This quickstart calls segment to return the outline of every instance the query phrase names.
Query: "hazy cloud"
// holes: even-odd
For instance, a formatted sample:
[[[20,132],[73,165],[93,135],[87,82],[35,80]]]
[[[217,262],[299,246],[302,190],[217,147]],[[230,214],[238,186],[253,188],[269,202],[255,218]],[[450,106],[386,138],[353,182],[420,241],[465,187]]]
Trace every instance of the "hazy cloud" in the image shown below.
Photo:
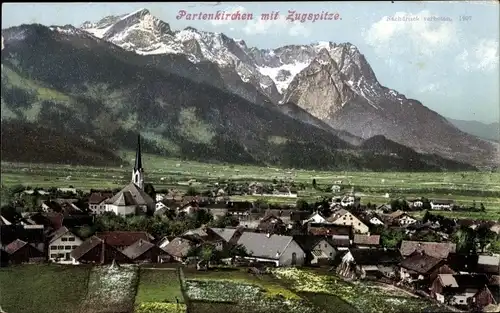
[[[493,71],[497,69],[499,64],[499,47],[498,49],[499,42],[493,39],[482,39],[472,48],[468,49],[464,49],[463,52],[456,57],[456,61],[467,71]]]

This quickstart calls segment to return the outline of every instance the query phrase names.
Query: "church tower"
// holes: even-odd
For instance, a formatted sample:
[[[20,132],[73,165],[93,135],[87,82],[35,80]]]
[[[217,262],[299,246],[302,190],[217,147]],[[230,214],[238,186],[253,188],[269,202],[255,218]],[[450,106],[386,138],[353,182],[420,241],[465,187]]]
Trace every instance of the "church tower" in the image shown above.
[[[132,182],[136,185],[141,189],[144,189],[144,170],[142,167],[141,149],[140,140],[140,135],[139,133],[138,138],[136,152],[135,163],[132,175]]]

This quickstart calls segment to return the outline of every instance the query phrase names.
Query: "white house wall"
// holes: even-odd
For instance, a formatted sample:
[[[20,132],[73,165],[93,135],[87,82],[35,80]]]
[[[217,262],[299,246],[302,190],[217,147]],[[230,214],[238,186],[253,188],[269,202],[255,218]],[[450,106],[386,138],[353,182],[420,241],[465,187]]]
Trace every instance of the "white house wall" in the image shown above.
[[[60,259],[57,263],[67,264],[71,264],[72,262],[70,257],[68,257],[68,260],[65,260],[67,255],[75,248],[82,244],[83,241],[71,233],[69,232],[49,244],[48,255],[50,261],[57,262],[55,261],[58,257]],[[70,239],[74,239],[71,242]]]
[[[301,248],[294,240],[292,240],[285,249],[285,250],[280,256],[279,261],[279,265],[282,266],[291,266],[292,264],[292,254],[296,252],[296,261],[295,265],[300,266],[304,264],[305,260],[305,254],[303,250]]]

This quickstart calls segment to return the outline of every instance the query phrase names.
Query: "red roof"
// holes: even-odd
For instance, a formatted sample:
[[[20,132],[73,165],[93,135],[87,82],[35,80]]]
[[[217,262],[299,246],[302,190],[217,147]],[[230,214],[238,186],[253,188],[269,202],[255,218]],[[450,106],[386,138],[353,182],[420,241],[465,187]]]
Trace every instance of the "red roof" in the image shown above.
[[[94,235],[103,240],[111,246],[129,246],[141,239],[148,242],[154,239],[151,235],[146,232],[121,231],[120,231],[111,231],[107,232],[99,232]]]
[[[112,193],[105,193],[95,192],[90,195],[89,200],[88,199],[89,204],[99,204],[103,201],[114,196],[113,195]]]

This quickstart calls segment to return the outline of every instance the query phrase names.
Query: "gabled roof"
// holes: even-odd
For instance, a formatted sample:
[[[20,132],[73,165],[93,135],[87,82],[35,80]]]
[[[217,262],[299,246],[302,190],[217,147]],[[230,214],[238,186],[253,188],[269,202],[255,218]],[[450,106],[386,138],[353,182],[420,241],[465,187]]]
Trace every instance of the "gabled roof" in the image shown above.
[[[255,257],[259,257],[269,259],[279,259],[279,258],[289,244],[293,241],[293,237],[289,236],[273,235],[268,236],[266,233],[243,232],[237,243],[243,245],[250,254]]]
[[[331,223],[335,222],[337,220],[346,214],[350,212],[345,209],[341,209],[335,212],[329,217],[326,220]]]
[[[189,240],[184,238],[176,237],[171,241],[162,249],[165,251],[169,254],[175,257],[186,257],[191,247],[195,245],[195,243]]]
[[[369,235],[355,234],[354,237],[353,242],[354,244],[363,245],[379,245],[380,241],[380,235]]]
[[[319,236],[326,236],[341,235],[350,236],[352,232],[352,227],[348,225],[341,225],[321,223],[309,223],[308,228],[308,232],[314,235]]]
[[[107,204],[122,205],[154,205],[155,201],[144,191],[132,182],[131,182],[126,186],[119,192],[111,198],[105,201]],[[130,204],[122,204],[124,203],[132,203]]]
[[[295,235],[297,236],[293,236],[293,238],[305,252],[311,251],[316,244],[323,239],[323,237],[310,235]]]
[[[233,237],[237,231],[237,229],[231,228],[210,228],[213,232],[223,239],[225,240],[223,241],[229,242]]]
[[[93,192],[90,196],[88,202],[90,204],[99,204],[103,202],[105,200],[114,196],[113,195],[112,193],[105,193],[97,192]]]
[[[71,232],[70,232],[68,228],[63,226],[51,234],[50,237],[51,237],[50,242],[51,243],[58,239],[62,236],[69,232],[74,235],[74,236],[80,238],[77,236]]]
[[[14,253],[23,247],[28,243],[19,239],[16,239],[5,247],[4,250],[6,252],[9,254],[13,254]]]
[[[141,239],[129,246],[121,252],[133,260],[150,250],[151,248],[155,247],[155,245],[147,241]]]
[[[12,223],[2,216],[0,214],[0,225],[11,225]]]
[[[401,244],[400,250],[402,255],[406,257],[412,254],[416,251],[424,251],[426,255],[432,256],[438,258],[444,259],[448,257],[449,253],[454,253],[456,250],[456,244],[447,242],[440,243],[436,242],[413,241],[409,241],[403,240]]]
[[[106,232],[99,232],[94,235],[103,240],[111,246],[129,246],[140,240],[151,241],[155,238],[146,232],[122,231],[110,231]]]
[[[436,204],[444,204],[442,205],[448,204],[452,204],[455,202],[452,200],[436,199],[430,200],[431,203]]]
[[[92,249],[100,244],[104,243],[101,239],[95,236],[92,236],[86,240],[80,245],[76,248],[71,251],[71,257],[72,257],[76,260],[80,259],[83,256]]]
[[[437,266],[442,263],[443,263],[443,259],[433,257],[425,254],[426,253],[418,253],[418,252],[402,261],[400,265],[401,267],[423,275],[427,274]]]
[[[476,288],[478,289],[483,287],[488,284],[488,278],[484,275],[459,274],[439,274],[438,279],[440,280],[443,287],[448,287],[462,289],[466,289],[470,288],[471,289]]]
[[[354,262],[358,265],[370,265],[393,264],[398,264],[402,259],[401,255],[398,250],[382,249],[362,249],[350,248],[349,251],[354,259]]]

